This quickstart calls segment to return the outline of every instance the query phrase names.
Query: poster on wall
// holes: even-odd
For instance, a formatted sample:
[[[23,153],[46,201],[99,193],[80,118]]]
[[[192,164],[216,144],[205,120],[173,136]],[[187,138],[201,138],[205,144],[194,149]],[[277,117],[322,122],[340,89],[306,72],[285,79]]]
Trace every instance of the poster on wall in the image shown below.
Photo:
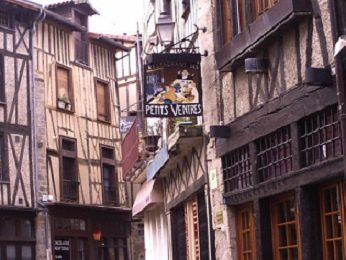
[[[187,55],[177,54],[156,54],[160,55],[156,61],[146,67],[145,80],[145,117],[185,117],[198,116],[202,115],[202,98],[201,83],[199,59],[188,59]],[[198,54],[190,54],[194,56]]]
[[[67,238],[63,238],[59,239],[55,239],[54,247],[55,259],[64,260],[70,260],[70,240]]]

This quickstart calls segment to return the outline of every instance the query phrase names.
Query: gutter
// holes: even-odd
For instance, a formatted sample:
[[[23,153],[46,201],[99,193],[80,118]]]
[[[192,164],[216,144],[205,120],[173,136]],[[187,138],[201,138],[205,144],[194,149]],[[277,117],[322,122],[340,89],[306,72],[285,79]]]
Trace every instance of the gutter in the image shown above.
[[[49,259],[49,253],[48,230],[48,214],[45,205],[40,204],[38,195],[39,191],[39,187],[38,183],[39,179],[37,170],[38,170],[37,164],[38,160],[37,155],[37,141],[36,134],[37,136],[36,123],[36,99],[35,76],[35,65],[34,67],[35,62],[33,52],[34,54],[34,47],[33,36],[36,32],[36,25],[45,19],[46,15],[43,7],[41,7],[39,13],[33,22],[31,30],[30,50],[32,59],[31,64],[31,122],[32,128],[31,132],[32,148],[31,146],[33,157],[33,164],[34,184],[33,182],[35,192],[34,196],[35,208],[39,206],[43,207],[45,215],[45,237],[46,255],[46,259]]]

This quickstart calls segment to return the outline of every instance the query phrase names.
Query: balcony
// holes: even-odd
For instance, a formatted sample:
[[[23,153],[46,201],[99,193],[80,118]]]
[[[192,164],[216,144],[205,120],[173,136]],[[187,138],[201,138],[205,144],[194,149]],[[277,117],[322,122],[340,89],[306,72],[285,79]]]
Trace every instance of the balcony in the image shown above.
[[[69,180],[64,179],[63,182],[63,190],[62,192],[63,196],[63,200],[68,201],[78,201],[78,195],[79,181]]]
[[[260,16],[252,23],[248,25],[244,31],[236,35],[231,42],[222,47],[216,54],[217,68],[223,71],[230,71],[235,64],[248,56],[251,52],[255,52],[265,45],[272,37],[274,37],[288,26],[297,23],[302,19],[312,14],[312,9],[310,1],[306,0],[280,0],[275,5]]]

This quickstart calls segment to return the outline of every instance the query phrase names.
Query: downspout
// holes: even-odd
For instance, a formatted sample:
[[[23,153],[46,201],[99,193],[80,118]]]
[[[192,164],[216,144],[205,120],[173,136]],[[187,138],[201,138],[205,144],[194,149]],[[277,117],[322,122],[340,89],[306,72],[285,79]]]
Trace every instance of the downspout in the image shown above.
[[[335,65],[336,79],[336,86],[338,105],[339,114],[339,118],[341,126],[342,140],[343,155],[344,167],[344,179],[346,179],[346,105],[345,103],[346,99],[345,95],[346,93],[344,85],[345,85],[345,81],[343,65],[342,60],[342,52],[334,58]],[[335,4],[335,0],[329,0],[328,2],[330,11],[331,23],[332,34],[333,40],[333,47],[336,43],[340,34],[338,26],[337,15],[337,10]]]
[[[37,169],[37,140],[36,136],[37,132],[36,127],[36,99],[35,76],[35,69],[34,48],[33,36],[34,36],[36,32],[36,28],[37,24],[45,19],[46,15],[45,11],[43,6],[41,6],[40,11],[36,18],[34,19],[31,30],[31,39],[30,50],[32,58],[31,67],[31,124],[32,128],[31,132],[32,148],[31,146],[33,157],[33,164],[34,184],[33,182],[35,192],[34,197],[35,208],[42,207],[45,215],[45,233],[46,259],[49,259],[48,236],[48,215],[47,210],[45,206],[38,202],[38,196],[39,188],[38,181],[39,181]]]

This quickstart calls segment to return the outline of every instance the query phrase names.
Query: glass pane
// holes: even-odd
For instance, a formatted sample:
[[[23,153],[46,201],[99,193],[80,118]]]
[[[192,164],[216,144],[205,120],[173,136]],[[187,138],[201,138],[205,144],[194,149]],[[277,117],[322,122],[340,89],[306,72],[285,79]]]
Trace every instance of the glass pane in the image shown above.
[[[16,260],[15,247],[14,245],[7,245],[6,248],[6,259],[9,260]]]
[[[335,240],[335,259],[343,259],[342,256],[342,242],[341,240],[337,240],[336,242]]]
[[[290,211],[286,214],[289,216],[289,221],[294,221],[295,219],[295,209],[294,200],[290,200],[288,201],[287,202],[287,210]]]
[[[332,220],[333,216],[327,216],[325,217],[326,221],[326,232],[327,238],[333,238],[333,222]]]
[[[78,260],[85,260],[86,258],[85,259],[86,254],[85,241],[80,239],[78,241]]]
[[[286,226],[282,226],[280,227],[279,228],[279,244],[281,248],[281,246],[285,246],[287,245],[287,241]]]
[[[280,260],[288,260],[288,253],[286,249],[280,250],[280,254],[279,252],[280,256],[279,254]]]
[[[286,214],[285,203],[279,203],[278,206],[278,223],[281,223],[286,222]]]
[[[32,249],[30,246],[22,246],[21,250],[22,260],[33,260]]]
[[[334,259],[334,255],[333,248],[334,248],[333,246],[333,242],[327,242],[327,259],[330,260],[328,259],[332,260]]]
[[[289,245],[296,245],[297,243],[296,227],[295,224],[292,224],[288,226],[289,240]]]
[[[24,237],[31,237],[29,238],[33,237],[32,226],[32,222],[30,220],[24,219],[21,222],[21,235]]]
[[[333,215],[334,233],[333,231],[335,239],[337,237],[341,237],[341,224],[339,220],[341,220],[341,216],[340,218],[339,214],[334,214],[336,215]]]
[[[10,237],[14,237],[15,235],[15,221],[16,220],[12,219],[5,218],[3,221],[2,231],[2,235],[5,236]]]
[[[294,248],[290,249],[290,260],[298,260],[298,252],[297,248]]]

